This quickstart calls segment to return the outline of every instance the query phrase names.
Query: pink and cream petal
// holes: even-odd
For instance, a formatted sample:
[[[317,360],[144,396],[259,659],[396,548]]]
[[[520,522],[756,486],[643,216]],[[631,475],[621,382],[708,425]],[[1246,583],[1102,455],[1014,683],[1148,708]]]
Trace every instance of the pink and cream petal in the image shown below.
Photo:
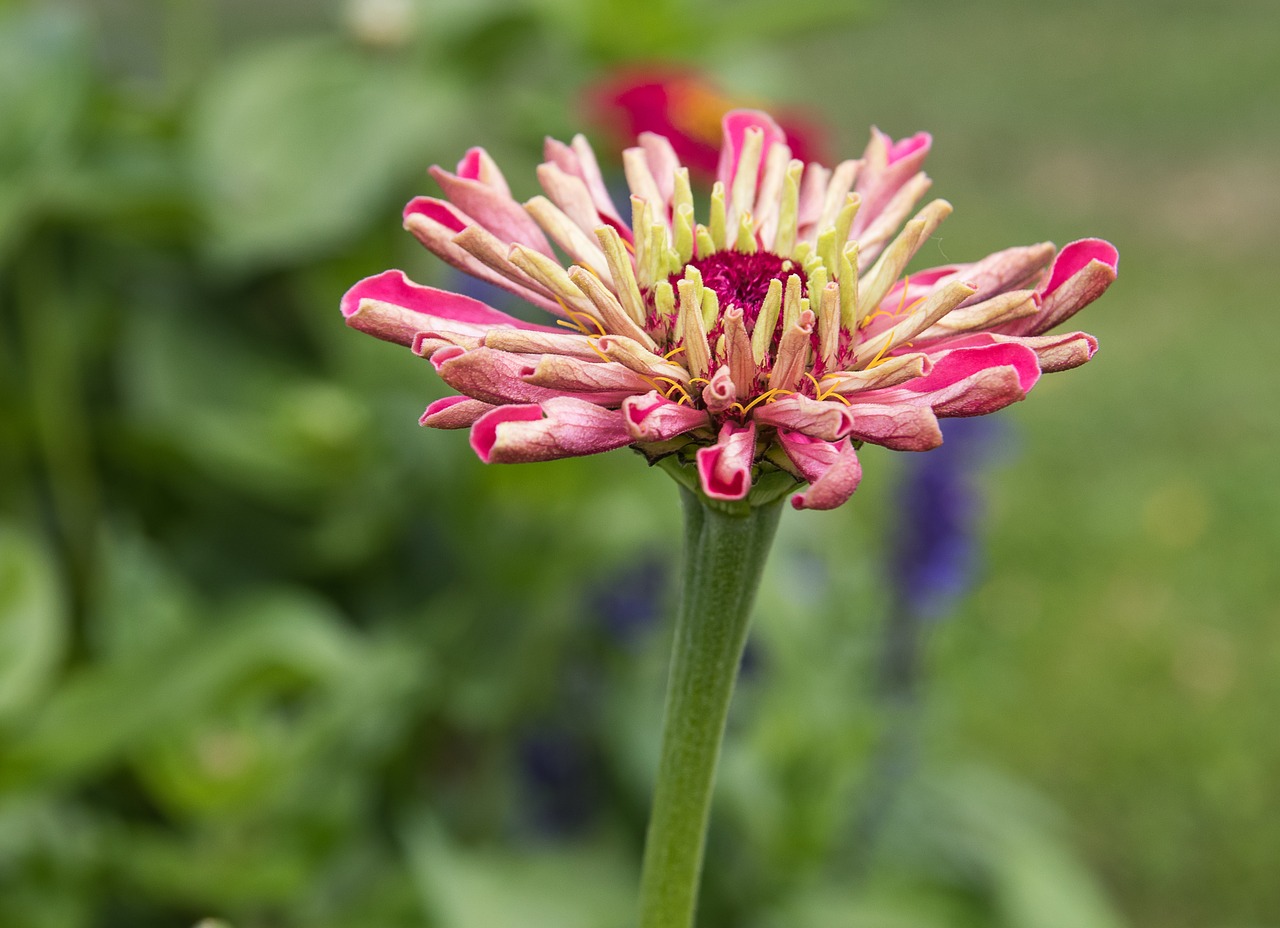
[[[780,429],[777,436],[784,451],[810,486],[806,491],[794,495],[791,500],[793,508],[825,510],[837,508],[850,498],[860,482],[862,469],[852,442],[847,437],[836,443],[819,440],[803,434]]]
[[[515,200],[480,181],[458,176],[433,165],[429,172],[444,191],[447,199],[504,243],[519,244],[537,251],[549,257],[555,257],[550,244],[536,223]]]
[[[525,322],[494,309],[480,301],[458,294],[414,283],[398,270],[391,270],[361,280],[343,295],[341,309],[348,325],[387,341],[409,346],[417,333],[438,326],[473,326],[479,331],[499,325],[538,330],[557,331],[547,327]]]
[[[710,498],[722,500],[737,500],[745,498],[751,487],[751,468],[755,452],[755,425],[749,422],[745,428],[727,420],[722,426],[715,445],[699,449],[695,455],[697,469],[704,494]]]
[[[732,190],[742,156],[748,130],[755,129],[763,133],[762,152],[768,152],[772,145],[786,142],[786,134],[768,114],[757,110],[732,110],[724,116],[722,122],[723,140],[717,172],[717,180],[723,184],[726,191]],[[764,158],[761,157],[756,184],[752,185],[754,191],[764,170]]]
[[[530,463],[606,452],[629,444],[632,440],[619,411],[605,409],[577,398],[560,396],[549,399],[539,404],[505,405],[492,410],[479,418],[472,427],[470,444],[484,463]]]
[[[708,412],[669,400],[655,390],[641,396],[633,396],[623,400],[621,407],[629,433],[636,441],[647,442],[665,441],[699,428],[711,425]]]
[[[430,403],[418,421],[420,425],[439,429],[454,429],[469,428],[482,416],[488,412],[500,407],[464,396],[454,395]]]
[[[840,400],[819,401],[797,393],[758,406],[752,410],[752,418],[760,425],[766,425],[801,433],[826,441],[837,441],[850,433],[854,423],[854,416],[850,407]]]
[[[853,406],[853,423],[849,434],[851,438],[877,444],[894,450],[915,451],[927,451],[942,444],[942,436],[935,414],[927,403],[914,404],[899,398],[885,397],[889,401],[880,403],[856,401]]]

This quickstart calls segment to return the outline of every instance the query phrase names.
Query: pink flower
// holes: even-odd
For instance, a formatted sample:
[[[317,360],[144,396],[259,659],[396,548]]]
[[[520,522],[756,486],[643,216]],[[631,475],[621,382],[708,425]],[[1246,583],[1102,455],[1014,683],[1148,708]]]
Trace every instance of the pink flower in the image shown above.
[[[581,135],[568,144],[549,139],[537,175],[545,195],[517,204],[500,170],[482,149],[471,149],[453,172],[432,168],[445,198],[417,197],[404,210],[405,227],[442,260],[548,311],[550,326],[526,323],[465,296],[415,284],[395,270],[356,283],[341,301],[347,324],[426,356],[444,381],[459,393],[430,404],[420,422],[438,428],[471,428],[471,445],[486,463],[525,462],[596,453],[630,445],[654,461],[677,462],[711,499],[745,499],[765,475],[785,475],[810,487],[791,499],[796,508],[835,508],[850,497],[862,476],[855,448],[866,441],[901,450],[928,450],[942,442],[937,417],[985,415],[1024,398],[1043,372],[1071,369],[1092,357],[1097,341],[1086,333],[1045,334],[1102,293],[1116,277],[1117,252],[1101,239],[1006,249],[975,262],[903,274],[908,264],[952,208],[944,199],[931,201],[909,218],[931,183],[920,169],[932,141],[926,132],[896,142],[876,129],[862,157],[830,168],[793,159],[783,130],[765,113],[739,110],[724,116],[718,175],[703,224],[696,221],[688,174],[666,136],[646,132],[622,157],[631,197],[628,222],[611,202],[591,147]]]
[[[744,105],[725,95],[706,78],[695,71],[675,68],[668,64],[624,70],[591,95],[593,115],[625,144],[645,132],[666,136],[680,160],[694,175],[714,179],[719,161],[722,119],[727,113]],[[800,113],[780,113],[777,120],[794,157],[805,162],[820,160],[826,135]]]

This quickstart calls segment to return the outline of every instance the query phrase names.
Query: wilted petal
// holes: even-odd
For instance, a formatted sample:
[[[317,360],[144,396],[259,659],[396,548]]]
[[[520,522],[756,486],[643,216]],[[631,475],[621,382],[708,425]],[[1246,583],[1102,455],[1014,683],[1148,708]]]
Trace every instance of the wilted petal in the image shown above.
[[[848,435],[853,426],[854,417],[851,409],[839,400],[821,401],[797,394],[783,397],[772,402],[763,404],[752,410],[752,419],[762,425],[769,425],[805,434],[826,441],[836,441]]]
[[[530,383],[524,378],[535,369],[530,363],[530,356],[499,351],[485,347],[468,350],[458,347],[447,347],[436,352],[429,358],[442,379],[455,390],[479,400],[497,405],[509,403],[537,403],[565,394],[565,390],[547,388]],[[581,392],[576,398],[605,405],[616,405],[633,391]]]
[[[862,469],[852,442],[846,438],[837,443],[827,442],[780,428],[778,435],[782,448],[804,478],[811,484],[808,490],[793,496],[791,501],[794,508],[826,510],[835,508],[847,501],[856,489],[861,479]]]
[[[523,377],[526,382],[560,391],[589,392],[594,393],[622,391],[626,395],[642,393],[652,388],[651,383],[622,364],[598,360],[592,361],[546,353],[535,364],[528,367]]]
[[[407,204],[403,212],[404,227],[435,255],[466,274],[509,291],[521,299],[557,314],[562,314],[563,310],[542,288],[512,265],[505,258],[506,248],[468,216],[447,202],[429,197],[416,197]],[[484,255],[490,260],[483,260],[474,250],[463,247],[457,237],[468,229],[486,236],[493,242]]]
[[[1034,317],[1014,324],[1017,328],[1011,334],[1039,334],[1057,325],[1091,302],[1099,298],[1117,277],[1118,251],[1110,243],[1100,239],[1086,239],[1071,243],[1063,248],[1055,261],[1047,283],[1041,293],[1043,302],[1040,313]]]
[[[871,442],[894,450],[925,451],[938,446],[943,441],[936,417],[928,404],[917,404],[907,401],[879,403],[855,401],[853,408],[853,422],[849,434],[852,438]]]
[[[452,429],[469,428],[484,414],[498,407],[466,396],[449,396],[435,401],[428,406],[419,420],[419,425],[441,429]]]
[[[437,166],[430,168],[431,175],[440,185],[449,200],[504,243],[524,245],[550,257],[554,257],[554,253],[538,225],[514,199],[481,181],[452,174]]]
[[[710,419],[707,412],[669,400],[655,390],[641,396],[630,396],[622,402],[621,409],[624,415],[627,429],[635,440],[644,442],[665,441],[700,427],[710,425]]]
[[[408,346],[412,344],[415,334],[439,326],[456,331],[464,331],[469,325],[477,336],[495,325],[507,325],[525,329],[557,331],[520,320],[494,309],[479,301],[462,295],[417,284],[409,280],[401,270],[390,270],[357,282],[341,299],[341,309],[348,325],[385,340]]]
[[[1075,368],[1089,361],[1098,348],[1097,339],[1088,333],[1076,332],[1035,336],[1014,336],[997,333],[981,332],[946,341],[945,346],[949,349],[977,347],[995,344],[1014,344],[1023,346],[1035,352],[1042,373],[1051,373]]]
[[[716,445],[699,449],[696,454],[696,462],[703,492],[710,498],[725,500],[743,499],[751,488],[751,468],[755,452],[755,426],[750,421],[744,429],[730,420],[723,424]]]
[[[539,404],[501,406],[480,417],[472,428],[470,444],[484,463],[526,463],[599,453],[622,447],[632,440],[623,422],[622,414],[576,398],[560,396],[549,399]]]
[[[980,347],[951,350],[937,357],[929,374],[892,391],[910,400],[927,402],[938,416],[966,416],[987,414],[1024,398],[1040,377],[1040,368],[1035,352],[1023,345],[1007,343]]]

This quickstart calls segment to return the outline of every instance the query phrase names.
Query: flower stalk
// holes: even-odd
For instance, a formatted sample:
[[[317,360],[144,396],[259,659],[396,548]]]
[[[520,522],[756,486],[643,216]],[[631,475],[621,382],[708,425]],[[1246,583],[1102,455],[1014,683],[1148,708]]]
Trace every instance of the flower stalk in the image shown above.
[[[663,726],[661,753],[645,847],[640,890],[640,928],[692,928],[716,769],[728,711],[748,631],[751,609],[781,512],[783,495],[756,507],[721,503],[682,485],[685,533],[683,584],[675,631]]]

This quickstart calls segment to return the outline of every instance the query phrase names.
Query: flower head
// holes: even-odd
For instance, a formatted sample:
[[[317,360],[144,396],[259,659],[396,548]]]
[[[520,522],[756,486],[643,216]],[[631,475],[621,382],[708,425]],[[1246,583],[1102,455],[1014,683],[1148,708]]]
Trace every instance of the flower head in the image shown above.
[[[549,313],[554,326],[523,322],[466,296],[419,285],[394,270],[360,281],[342,298],[347,324],[425,356],[457,394],[430,404],[420,422],[437,428],[471,428],[471,445],[484,462],[515,463],[589,454],[632,445],[653,461],[686,466],[708,498],[747,499],[754,486],[810,484],[791,499],[796,508],[834,508],[850,498],[862,475],[855,448],[866,441],[901,450],[927,450],[942,443],[937,417],[982,415],[1023,399],[1042,373],[1076,367],[1091,358],[1097,341],[1085,333],[1043,334],[1099,296],[1116,277],[1117,252],[1101,239],[1005,249],[973,263],[933,268],[904,276],[907,265],[952,209],[944,199],[929,202],[908,219],[931,184],[920,168],[932,142],[925,132],[897,142],[875,129],[862,158],[827,167],[794,159],[782,129],[765,113],[741,110],[725,115],[717,176],[702,223],[696,217],[688,175],[666,136],[644,132],[622,158],[631,196],[628,221],[611,202],[592,149],[581,135],[568,144],[549,139],[537,176],[545,194],[518,204],[498,167],[481,148],[468,151],[455,172],[432,168],[445,197],[417,197],[404,210],[405,226],[430,250],[458,269],[507,289]]]

